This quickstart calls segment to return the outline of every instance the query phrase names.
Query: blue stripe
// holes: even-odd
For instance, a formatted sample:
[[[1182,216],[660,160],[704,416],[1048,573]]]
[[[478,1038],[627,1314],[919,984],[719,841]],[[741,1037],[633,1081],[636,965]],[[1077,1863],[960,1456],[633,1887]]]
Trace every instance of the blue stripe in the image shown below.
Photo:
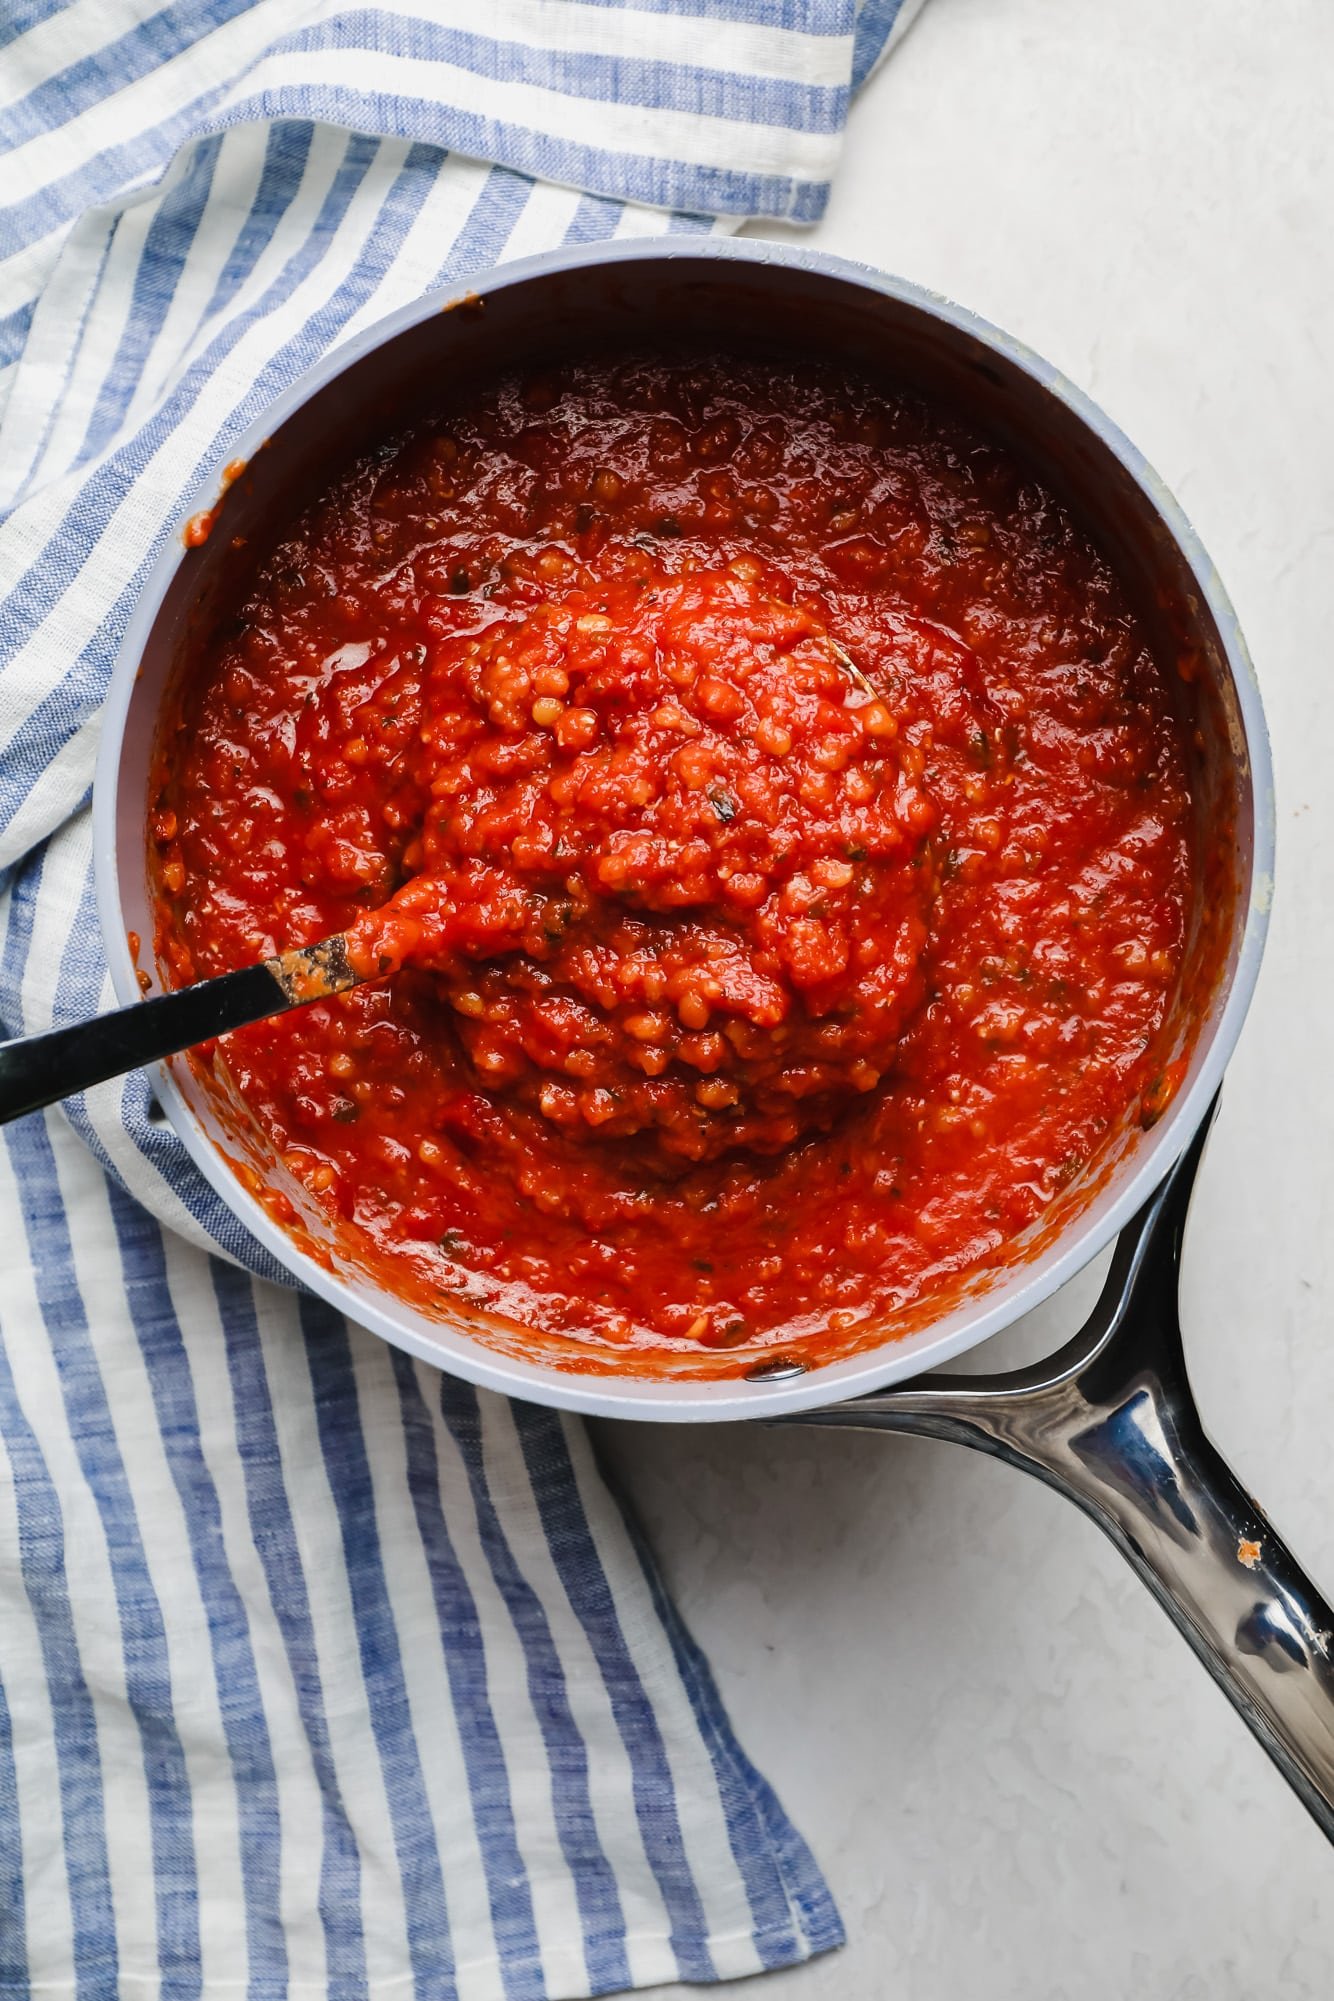
[[[241,124],[256,118],[316,118],[332,124],[405,136],[420,134],[434,144],[484,160],[496,160],[538,180],[550,180],[654,208],[680,208],[746,216],[784,216],[793,222],[819,222],[828,201],[828,181],[796,180],[787,174],[759,174],[635,152],[619,152],[481,116],[461,106],[330,84],[291,84],[279,90],[264,90],[229,106],[219,124]]]
[[[228,306],[249,277],[299,191],[309,156],[314,127],[309,121],[281,121],[271,126],[267,134],[265,158],[255,196],[199,322],[201,329]]]
[[[904,0],[862,0],[857,22],[853,54],[851,87],[854,92],[863,84],[883,52],[904,4]]]
[[[603,196],[583,195],[566,230],[564,241],[572,243],[603,241],[612,237],[624,212],[623,204]]]
[[[638,11],[698,20],[703,31],[720,21],[785,30],[813,37],[842,37],[852,32],[854,11],[852,0],[707,0],[703,6],[700,0],[634,0]],[[49,15],[70,4],[70,0],[7,0],[6,12],[0,18],[0,47],[14,40]],[[626,0],[585,0],[610,12],[622,11]],[[219,6],[221,0],[206,0],[209,12]]]
[[[668,1913],[671,1941],[682,1980],[708,1981],[718,1978],[708,1949],[706,1916],[685,1854],[676,1807],[675,1792],[658,1721],[627,1645],[598,1550],[585,1515],[561,1420],[555,1412],[518,1404],[514,1417],[551,1556],[596,1658],[632,1772],[635,1805],[644,1847]]]
[[[162,1233],[155,1220],[112,1183],[108,1193],[121,1258],[124,1289],[151,1388],[162,1442],[181,1505],[197,1581],[207,1618],[217,1694],[237,1798],[248,1964],[268,1984],[285,1980],[287,1959],[280,1890],[280,1829],[274,1760],[245,1607],[227,1560],[218,1492],[202,1452],[200,1418],[189,1361],[170,1295]],[[177,1915],[194,1890],[190,1882],[172,1905]],[[187,1929],[197,1944],[198,1913],[191,1909]]]
[[[36,309],[36,300],[34,299],[0,317],[0,366],[8,365],[20,357],[26,343]]]
[[[139,1532],[137,1515],[75,1272],[69,1222],[60,1193],[53,1150],[43,1116],[22,1118],[5,1129],[19,1190],[19,1201],[39,1303],[52,1346],[76,1456],[104,1526],[121,1630],[127,1697],[142,1743],[150,1816],[160,1964],[165,1990],[185,2001],[200,1991],[197,1879],[190,1790],[182,1745],[175,1721],[164,1619]]]
[[[215,122],[218,127],[265,118],[308,116],[335,125],[405,137],[417,135],[445,149],[497,162],[529,175],[652,207],[816,222],[827,204],[828,183],[712,166],[560,139],[542,130],[502,122],[433,100],[324,84],[298,90],[286,87],[259,92],[228,106]]]
[[[126,32],[58,72],[50,73],[5,112],[0,130],[12,148],[66,124],[77,115],[163,65],[234,16],[249,11],[255,0],[180,0],[131,27]]]
[[[0,48],[16,41],[33,27],[39,25],[47,18],[65,11],[73,0],[6,0],[4,11],[0,13]]]
[[[334,1762],[307,1585],[281,1455],[251,1279],[233,1266],[212,1258],[210,1267],[222,1325],[234,1402],[237,1443],[252,1531],[279,1631],[321,1803],[322,1834],[318,1903],[325,1943],[329,1995],[348,2001],[368,1993],[361,1911],[361,1860]]]
[[[29,1989],[21,1819],[11,1720],[3,1679],[0,1679],[0,1985],[9,1997],[27,1996]]]
[[[696,20],[705,34],[716,20],[797,32],[810,37],[844,37],[854,30],[854,0],[634,0],[635,10]],[[627,0],[586,0],[586,4],[600,6],[611,12],[622,12]]]
[[[383,1775],[402,1887],[409,1951],[415,1980],[440,2001],[456,1996],[455,1969],[439,1850],[406,1689],[397,1627],[385,1577],[370,1469],[346,1321],[324,1302],[302,1294],[300,1313],[321,1446],[340,1529],[368,1710]]]
[[[522,1648],[530,1698],[539,1721],[551,1773],[554,1812],[563,1855],[575,1889],[584,1936],[585,1963],[591,1993],[609,1993],[632,1984],[626,1949],[626,1926],[615,1876],[602,1847],[591,1805],[587,1749],[570,1707],[563,1667],[543,1607],[516,1560],[489,1487],[483,1451],[478,1397],[470,1385],[442,1376],[440,1410],[464,1462],[485,1556]]]
[[[104,375],[76,463],[85,460],[115,435],[138,385],[151,347],[168,314],[207,205],[222,139],[213,136],[191,149],[182,176],[160,201],[144,241],[134,277],[129,308],[117,349]]]
[[[109,1876],[103,1782],[95,1714],[81,1662],[70,1606],[61,1505],[37,1440],[18,1402],[5,1339],[32,1339],[17,1328],[0,1340],[0,1420],[12,1478],[18,1522],[18,1558],[25,1591],[35,1619],[51,1707],[58,1774],[65,1865],[70,1895],[75,1992],[96,2001],[115,1990],[118,1972],[117,1942]]]
[[[90,858],[81,886],[78,904],[64,941],[53,1009],[53,1027],[75,1022],[97,1012],[107,971],[106,957],[98,920],[94,861]],[[28,882],[25,871],[16,881],[15,894],[37,901],[40,891],[40,882]],[[85,806],[78,817],[87,816],[91,807]],[[65,1103],[83,1105],[82,1097]],[[47,843],[36,853],[44,853],[51,843]]]
[[[492,36],[418,18],[362,9],[353,9],[275,40],[266,53],[274,57],[320,51],[387,56],[449,65],[498,83],[529,87],[589,105],[590,120],[598,103],[710,117],[734,125],[767,125],[791,131],[828,133],[840,130],[847,113],[848,86],[813,85],[790,79],[641,57],[605,55],[590,47],[569,51]],[[518,121],[498,121],[501,130],[518,130]],[[484,157],[507,160],[504,146]]]
[[[766,1968],[790,1964],[796,1953],[790,1914],[796,1911],[806,1949],[813,1954],[833,1949],[846,1942],[841,1918],[807,1845],[787,1818],[772,1788],[746,1757],[732,1731],[706,1659],[665,1588],[650,1549],[632,1510],[620,1499],[619,1504],[658,1617],[666,1633],[702,1739],[710,1755],[727,1824],[732,1851],[745,1884],[754,1922],[756,1948]]]
[[[522,176],[505,167],[492,166],[466,221],[453,242],[433,281],[437,287],[458,276],[485,269],[498,260],[502,248],[530,199],[534,185],[530,177]]]
[[[431,1583],[472,1804],[472,1815],[487,1881],[490,1910],[506,1995],[514,2001],[542,2001],[547,1992],[526,1870],[517,1842],[506,1759],[489,1696],[486,1659],[475,1599],[453,1545],[443,1507],[434,1429],[412,1360],[395,1349],[389,1357],[397,1384],[407,1457],[407,1477]]]

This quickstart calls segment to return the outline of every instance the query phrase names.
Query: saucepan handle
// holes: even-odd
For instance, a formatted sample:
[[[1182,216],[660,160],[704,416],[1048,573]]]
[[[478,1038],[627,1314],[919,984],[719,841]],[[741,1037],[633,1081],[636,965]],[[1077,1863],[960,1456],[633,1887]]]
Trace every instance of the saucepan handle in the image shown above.
[[[1209,1441],[1191,1402],[1150,1381],[1130,1389],[1127,1398],[1069,1438],[1069,1463],[1047,1475],[1105,1530],[1165,1609],[1331,1840],[1334,1833],[1334,1611]]]
[[[1154,1594],[1326,1833],[1334,1837],[1334,1611],[1222,1459],[1203,1429],[1186,1374],[1177,1309],[1177,1278],[1187,1204],[1204,1138],[1203,1130],[1152,1200],[1121,1236],[1102,1299],[1084,1330],[1051,1361],[1003,1377],[929,1377],[798,1421],[910,1432],[952,1440],[998,1455],[1066,1495],[1105,1531]]]

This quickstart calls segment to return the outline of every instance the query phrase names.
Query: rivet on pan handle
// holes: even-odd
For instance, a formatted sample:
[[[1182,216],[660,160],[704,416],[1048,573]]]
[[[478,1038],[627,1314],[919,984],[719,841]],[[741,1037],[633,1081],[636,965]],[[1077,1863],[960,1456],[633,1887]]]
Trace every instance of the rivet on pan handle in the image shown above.
[[[758,1384],[782,1381],[797,1377],[807,1372],[807,1364],[794,1358],[780,1356],[756,1365],[745,1372],[745,1381]]]

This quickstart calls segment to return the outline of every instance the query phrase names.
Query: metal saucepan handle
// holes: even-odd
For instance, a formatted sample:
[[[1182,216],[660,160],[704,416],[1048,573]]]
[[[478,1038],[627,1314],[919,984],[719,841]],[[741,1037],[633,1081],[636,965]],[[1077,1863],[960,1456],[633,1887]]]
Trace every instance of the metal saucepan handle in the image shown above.
[[[959,1442],[1000,1456],[1066,1495],[1104,1530],[1157,1598],[1325,1832],[1334,1840],[1334,1613],[1205,1435],[1186,1375],[1177,1306],[1177,1280],[1186,1209],[1205,1135],[1202,1131],[1155,1196],[1121,1235],[1106,1286],[1090,1321],[1059,1354],[1032,1368],[993,1378],[935,1376],[793,1421],[920,1434]]]

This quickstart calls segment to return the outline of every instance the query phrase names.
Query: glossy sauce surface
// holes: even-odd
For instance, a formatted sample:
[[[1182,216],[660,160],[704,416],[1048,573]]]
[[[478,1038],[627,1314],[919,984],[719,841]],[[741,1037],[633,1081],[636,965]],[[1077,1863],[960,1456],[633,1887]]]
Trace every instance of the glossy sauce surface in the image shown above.
[[[537,1330],[592,1339],[644,1369],[657,1351],[847,1348],[859,1326],[998,1255],[1089,1163],[1126,1110],[1169,1089],[1152,1048],[1180,962],[1190,858],[1183,744],[1160,674],[1108,568],[1053,499],[1000,450],[919,403],[826,373],[754,363],[640,359],[505,382],[359,463],[323,494],[262,566],[237,620],[187,676],[163,727],[153,813],[160,895],[159,956],[179,983],[348,927],[387,976],[348,995],[226,1038],[228,1072],[312,1198],[411,1296],[462,1295]]]

